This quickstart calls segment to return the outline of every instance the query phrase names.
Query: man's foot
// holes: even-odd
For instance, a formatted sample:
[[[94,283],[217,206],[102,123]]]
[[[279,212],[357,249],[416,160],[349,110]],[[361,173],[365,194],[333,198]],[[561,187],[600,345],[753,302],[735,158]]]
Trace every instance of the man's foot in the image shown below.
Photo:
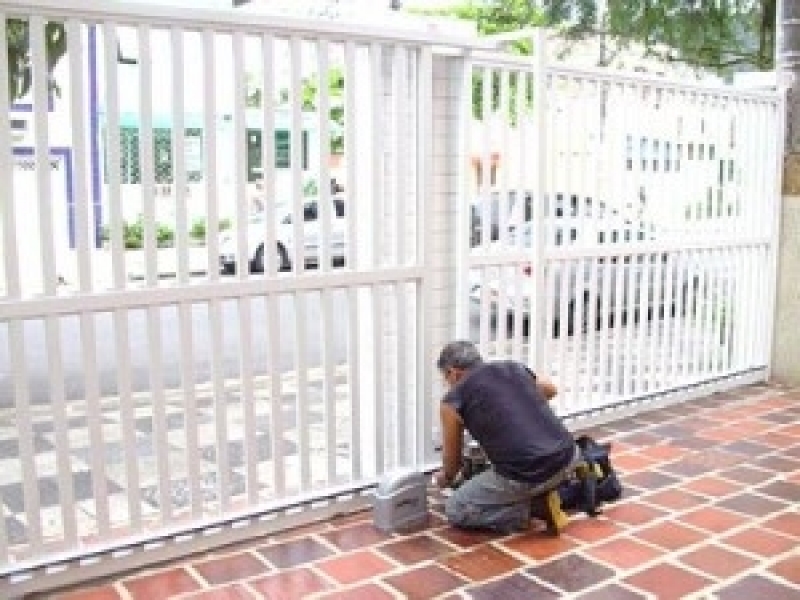
[[[534,498],[531,503],[532,515],[544,521],[546,525],[546,532],[552,536],[558,536],[567,524],[569,520],[568,515],[562,510],[560,497],[556,489],[554,489],[541,496]]]

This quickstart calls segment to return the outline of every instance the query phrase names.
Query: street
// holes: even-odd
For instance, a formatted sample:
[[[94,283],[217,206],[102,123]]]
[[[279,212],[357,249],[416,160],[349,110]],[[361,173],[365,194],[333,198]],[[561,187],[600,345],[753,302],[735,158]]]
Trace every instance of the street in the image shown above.
[[[50,396],[50,374],[44,321],[26,321],[24,325],[25,370],[29,382],[32,405],[46,404]],[[60,320],[66,401],[81,400],[85,397],[79,317],[71,316]],[[112,314],[104,313],[95,315],[97,367],[101,397],[118,394],[116,342]],[[148,340],[147,312],[142,309],[129,312],[128,329],[131,363],[132,392],[140,392],[150,389],[149,371],[150,351]],[[180,387],[181,360],[182,356],[180,322],[177,308],[172,306],[160,309],[162,353],[163,386],[168,389]],[[191,316],[194,351],[195,383],[208,382],[211,378],[211,322],[208,304],[192,306]],[[239,307],[236,301],[221,302],[221,316],[223,337],[222,354],[222,376],[226,379],[240,377]],[[266,336],[258,333],[267,331],[267,315],[264,301],[253,301],[251,305],[251,319],[253,370],[255,375],[267,373],[275,359],[268,352]],[[295,341],[293,296],[282,296],[280,303],[280,353],[277,359],[279,373],[294,370]],[[339,365],[346,357],[348,324],[345,291],[335,290],[332,294],[333,359]],[[14,401],[13,381],[10,375],[11,361],[8,323],[0,323],[0,408],[10,408]],[[306,365],[312,367],[321,365],[321,336],[308,327]],[[307,323],[322,323],[319,294],[308,294],[305,307]]]

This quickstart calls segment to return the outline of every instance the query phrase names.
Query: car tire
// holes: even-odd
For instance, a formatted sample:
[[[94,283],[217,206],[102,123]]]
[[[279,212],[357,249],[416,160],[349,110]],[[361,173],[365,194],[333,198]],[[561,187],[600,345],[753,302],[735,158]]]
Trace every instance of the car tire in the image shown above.
[[[277,247],[278,267],[278,271],[287,271],[291,270],[291,264],[286,248],[282,244],[278,243]]]
[[[251,264],[251,271],[255,273],[264,273],[265,269],[264,258],[264,247],[262,243],[257,249]]]

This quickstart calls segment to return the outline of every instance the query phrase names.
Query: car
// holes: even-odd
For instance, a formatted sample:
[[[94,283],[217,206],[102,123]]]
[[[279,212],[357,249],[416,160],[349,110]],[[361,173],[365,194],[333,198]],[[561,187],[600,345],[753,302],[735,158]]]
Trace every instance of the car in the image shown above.
[[[321,253],[322,222],[318,199],[312,199],[304,202],[302,206],[303,258],[306,265],[319,265]],[[247,241],[249,271],[257,273],[264,272],[266,263],[266,231],[268,225],[265,212],[260,212],[249,217],[247,225]],[[279,271],[287,271],[292,269],[292,261],[295,255],[295,235],[294,214],[290,211],[276,219],[275,230],[277,265]],[[329,255],[334,263],[343,263],[346,255],[346,235],[345,202],[342,197],[337,196],[330,199],[332,203],[329,245]],[[235,227],[220,236],[220,268],[223,273],[236,273],[238,233]]]
[[[670,260],[669,253],[638,253],[627,251],[623,257],[598,257],[594,259],[552,261],[546,273],[548,306],[552,319],[552,334],[557,337],[564,331],[569,335],[588,330],[593,315],[595,328],[600,329],[604,323],[613,328],[618,318],[624,323],[632,316],[636,320],[642,317],[642,308],[647,318],[675,315],[679,307],[686,308],[688,293],[697,283],[688,266]],[[482,271],[473,271],[470,289],[470,301],[474,312],[487,302],[490,320],[497,323],[502,304],[508,326],[512,329],[515,316],[519,313],[523,320],[523,332],[527,335],[535,282],[533,266],[529,263],[498,267],[487,267]],[[615,240],[648,239],[646,228],[630,223],[606,220],[602,225],[596,220],[582,225],[552,219],[544,228],[552,238],[548,245],[560,246],[580,243],[584,235],[597,236],[589,241],[602,244]],[[534,237],[532,223],[528,222],[511,230],[507,242],[498,241],[485,248],[475,248],[473,252],[501,253],[510,249],[531,249]]]

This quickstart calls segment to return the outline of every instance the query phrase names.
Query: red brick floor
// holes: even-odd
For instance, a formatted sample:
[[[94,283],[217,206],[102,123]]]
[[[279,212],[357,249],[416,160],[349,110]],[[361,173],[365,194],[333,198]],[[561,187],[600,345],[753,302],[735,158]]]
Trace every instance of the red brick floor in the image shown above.
[[[613,460],[619,468],[626,490],[625,499],[608,507],[598,519],[575,514],[560,538],[546,538],[535,523],[528,533],[503,536],[453,530],[442,520],[440,498],[431,498],[432,518],[428,528],[410,535],[385,535],[373,529],[370,512],[318,524],[235,548],[222,548],[211,556],[196,557],[54,596],[67,600],[264,599],[323,598],[345,600],[464,598],[509,600],[570,597],[585,600],[716,598],[723,600],[800,600],[800,390],[769,386],[752,386],[592,428],[593,436],[613,443]]]

